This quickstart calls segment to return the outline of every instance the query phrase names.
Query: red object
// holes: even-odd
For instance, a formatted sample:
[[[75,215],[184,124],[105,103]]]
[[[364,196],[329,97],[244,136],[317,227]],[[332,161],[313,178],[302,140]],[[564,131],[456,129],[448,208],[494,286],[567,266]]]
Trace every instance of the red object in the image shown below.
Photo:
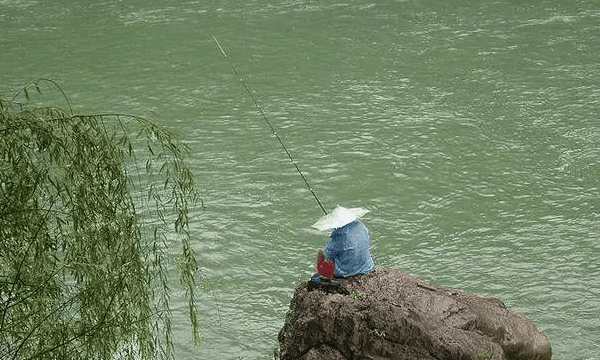
[[[331,279],[332,278],[334,277],[335,268],[334,267],[334,263],[329,260],[319,261],[317,268],[318,268],[318,272],[319,274]]]

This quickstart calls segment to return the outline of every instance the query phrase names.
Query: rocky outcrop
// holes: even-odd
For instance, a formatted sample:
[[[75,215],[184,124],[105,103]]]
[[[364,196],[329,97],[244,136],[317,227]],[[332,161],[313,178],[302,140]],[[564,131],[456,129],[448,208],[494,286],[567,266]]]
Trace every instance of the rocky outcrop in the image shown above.
[[[326,284],[316,285],[311,282],[301,284],[296,290],[284,325],[279,334],[282,360],[306,360],[329,359],[340,360],[359,359],[448,360],[452,359],[469,360],[551,359],[552,351],[545,335],[522,313],[506,308],[502,302],[493,298],[472,295],[453,288],[443,288],[423,281],[397,270],[386,270],[378,269],[368,275],[360,275],[340,280],[338,285]]]

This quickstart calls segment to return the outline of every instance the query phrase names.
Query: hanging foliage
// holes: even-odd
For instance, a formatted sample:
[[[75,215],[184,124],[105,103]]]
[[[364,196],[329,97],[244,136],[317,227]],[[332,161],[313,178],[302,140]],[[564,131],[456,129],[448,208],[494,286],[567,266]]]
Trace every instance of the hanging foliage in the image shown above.
[[[199,321],[195,297],[196,261],[189,241],[188,214],[196,199],[193,176],[184,162],[188,149],[170,133],[141,117],[117,114],[97,115],[76,115],[63,92],[53,80],[42,79],[27,86],[11,100],[0,100],[0,359],[144,359],[173,357],[173,344],[171,330],[168,267],[175,266],[169,255],[174,244],[179,244],[181,254],[176,266],[188,300],[193,340],[199,344]],[[48,106],[34,107],[28,103],[35,94],[41,94],[42,83],[64,95],[68,110]],[[25,95],[26,101],[18,103],[15,98]]]

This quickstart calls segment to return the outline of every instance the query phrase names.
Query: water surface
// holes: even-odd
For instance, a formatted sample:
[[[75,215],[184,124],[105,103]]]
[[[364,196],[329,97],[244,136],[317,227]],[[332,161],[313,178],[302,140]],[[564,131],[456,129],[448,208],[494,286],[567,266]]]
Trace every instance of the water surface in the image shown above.
[[[277,346],[277,336],[295,286],[311,277],[315,252],[324,246],[328,235],[309,228],[322,212],[211,38],[217,36],[325,206],[362,206],[372,210],[364,219],[372,234],[372,252],[379,267],[396,268],[432,282],[502,299],[508,306],[525,312],[550,339],[557,359],[597,359],[600,352],[600,290],[599,117],[600,4],[592,1],[409,1],[245,1],[112,1],[84,3],[5,0],[0,1],[1,93],[11,95],[23,85],[42,76],[57,80],[79,113],[121,112],[151,117],[176,132],[191,147],[191,162],[205,207],[193,211],[193,240],[201,269],[212,278],[217,300],[208,292],[201,297],[203,348],[195,351],[190,339],[183,291],[173,285],[177,358],[267,359]]]

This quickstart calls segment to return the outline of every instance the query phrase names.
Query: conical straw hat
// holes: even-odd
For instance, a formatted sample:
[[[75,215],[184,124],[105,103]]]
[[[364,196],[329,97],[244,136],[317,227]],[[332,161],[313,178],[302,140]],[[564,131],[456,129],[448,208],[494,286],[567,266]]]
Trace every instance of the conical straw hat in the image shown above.
[[[323,216],[316,221],[312,226],[317,229],[322,231],[341,227],[354,221],[370,211],[362,208],[353,208],[349,209],[339,206],[337,206],[333,211],[328,214]]]

